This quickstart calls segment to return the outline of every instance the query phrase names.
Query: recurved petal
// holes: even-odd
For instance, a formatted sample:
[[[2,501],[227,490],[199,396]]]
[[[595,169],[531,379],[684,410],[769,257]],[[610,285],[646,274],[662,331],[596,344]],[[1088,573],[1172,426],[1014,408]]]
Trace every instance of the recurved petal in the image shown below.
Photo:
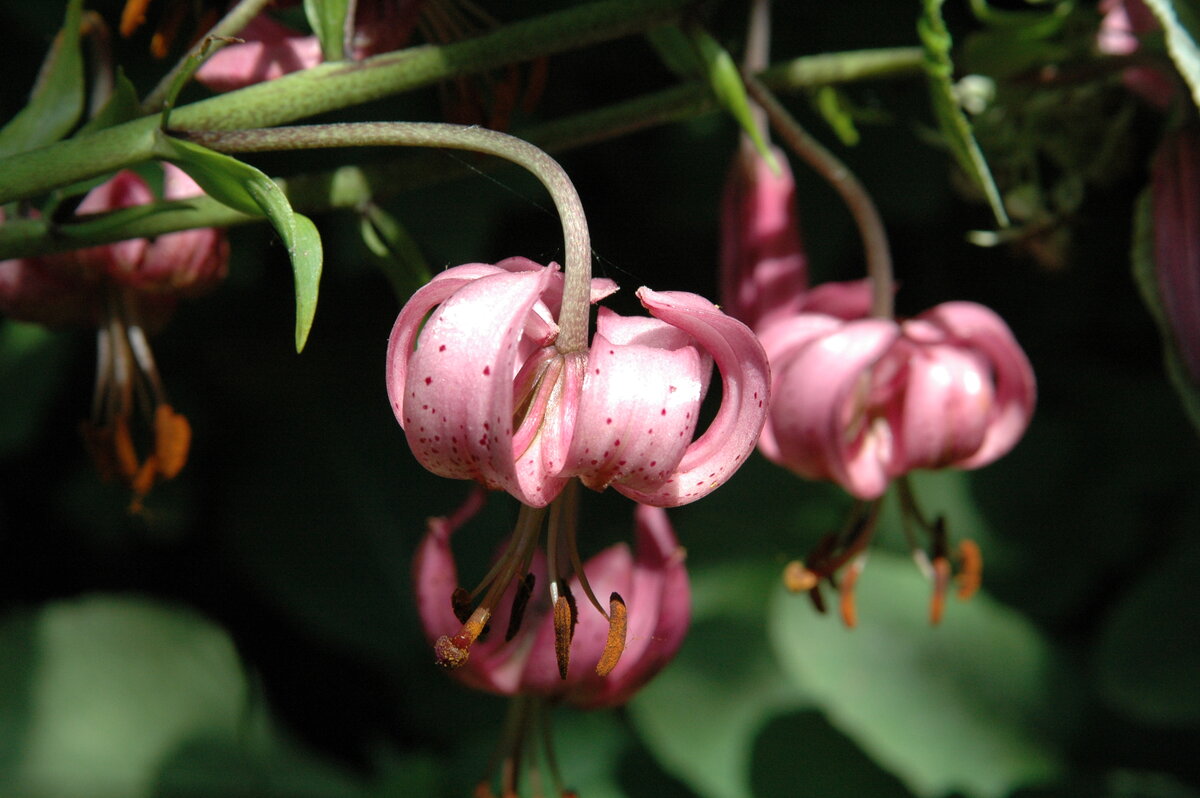
[[[987,361],[975,351],[944,344],[914,346],[907,360],[905,382],[900,400],[890,403],[887,408],[887,418],[893,434],[893,456],[888,468],[891,476],[898,476],[918,468],[936,468],[950,465],[973,455],[983,443],[994,404],[993,388]]]
[[[616,482],[622,491],[653,491],[676,470],[692,440],[707,379],[703,371],[711,370],[711,364],[701,357],[687,335],[657,319],[624,318],[601,309],[602,328],[620,340],[644,340],[651,343],[617,343],[598,330],[591,345],[570,454],[568,471],[593,489],[600,490]]]
[[[640,502],[657,506],[676,506],[699,499],[721,485],[737,470],[753,448],[765,421],[769,394],[769,370],[766,355],[754,334],[742,323],[728,316],[702,297],[686,292],[655,292],[643,286],[636,294],[652,315],[680,329],[695,340],[700,351],[712,357],[721,376],[722,396],[720,407],[708,429],[688,446],[676,471],[655,489],[645,491],[614,484],[616,490]]]
[[[624,595],[628,609],[627,642],[620,661],[609,675],[568,696],[569,702],[582,708],[610,707],[624,703],[672,659],[682,644],[690,622],[691,610],[690,585],[686,569],[684,549],[680,546],[665,509],[639,504],[634,512],[637,538],[630,592]]]
[[[969,469],[983,466],[1006,454],[1020,439],[1029,425],[1036,402],[1036,381],[1030,362],[1005,322],[993,311],[979,304],[959,301],[943,303],[917,317],[945,329],[949,342],[974,350],[986,358],[994,386],[994,402],[982,443],[973,454],[955,462],[956,466]]]
[[[563,480],[550,477],[537,463],[532,474],[523,470],[520,478],[514,463],[513,436],[513,376],[516,370],[522,336],[539,297],[556,273],[546,268],[535,271],[498,271],[473,279],[459,280],[457,275],[433,281],[411,297],[398,318],[389,343],[387,380],[391,402],[415,456],[426,468],[442,476],[476,480],[488,487],[504,489],[528,504],[542,506],[561,490]],[[434,309],[422,329],[421,321],[430,309]]]
[[[861,499],[877,498],[887,488],[888,476],[885,465],[890,457],[890,433],[882,419],[870,418],[867,402],[872,386],[872,369],[899,337],[899,327],[891,321],[866,319],[842,323],[818,336],[806,336],[804,345],[788,349],[787,356],[774,359],[773,396],[769,422],[770,434],[777,449],[778,462],[808,478],[833,480]],[[828,323],[815,318],[798,327],[822,327]]]

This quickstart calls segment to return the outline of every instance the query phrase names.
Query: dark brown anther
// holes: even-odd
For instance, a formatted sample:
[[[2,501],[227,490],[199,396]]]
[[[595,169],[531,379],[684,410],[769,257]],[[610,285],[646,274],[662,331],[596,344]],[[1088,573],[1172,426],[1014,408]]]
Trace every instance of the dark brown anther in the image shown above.
[[[553,612],[553,618],[555,633],[555,651],[560,677],[565,680],[568,672],[571,641],[573,636],[575,620],[572,604],[565,594],[558,597],[554,603]]]
[[[825,614],[827,610],[822,592],[819,584],[807,592],[816,611],[821,614]]]
[[[961,569],[956,577],[957,591],[957,597],[961,600],[967,600],[981,587],[983,562],[980,547],[973,541],[968,539],[960,542],[958,546],[958,554]]]
[[[627,631],[627,609],[623,599],[618,593],[614,592],[610,595],[609,616],[609,630],[607,640],[600,659],[596,666],[596,673],[602,677],[607,676],[617,665],[625,647]]]
[[[529,600],[532,594],[535,582],[535,574],[528,573],[518,584],[513,601],[507,629],[505,635],[505,641],[511,641],[519,630]]]
[[[942,619],[945,603],[945,597],[951,574],[951,567],[948,559],[944,556],[940,556],[932,560],[934,589],[930,607],[930,621],[932,625],[938,625]]]
[[[451,605],[455,616],[459,622],[465,624],[470,617],[472,610],[472,598],[469,591],[461,587],[457,587],[453,592],[451,598]]]

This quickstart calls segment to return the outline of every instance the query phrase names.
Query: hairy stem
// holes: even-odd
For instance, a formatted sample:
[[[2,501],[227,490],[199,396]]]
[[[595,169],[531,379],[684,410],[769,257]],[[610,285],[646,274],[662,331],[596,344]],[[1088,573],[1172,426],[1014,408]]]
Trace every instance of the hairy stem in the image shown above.
[[[276,179],[295,209],[306,214],[361,206],[364,201],[382,199],[397,193],[472,175],[472,169],[447,163],[445,158],[427,153],[415,153],[386,163],[367,166],[345,166],[334,170]],[[519,131],[520,137],[551,153],[595,143],[659,125],[677,122],[714,112],[718,107],[707,84],[690,83]],[[67,238],[57,234],[54,226],[45,219],[15,219],[0,225],[0,258],[27,257],[137,237],[150,237],[196,227],[219,227],[262,221],[262,217],[246,216],[205,196],[183,201],[154,203],[155,212],[91,235]],[[894,48],[807,56],[776,65],[759,75],[764,85],[777,90],[793,90],[850,81],[922,75],[920,48]]]
[[[560,330],[557,348],[564,353],[586,349],[591,269],[591,253],[588,229],[581,201],[570,179],[560,165],[542,150],[519,138],[487,129],[440,123],[371,122],[302,126],[236,131],[197,131],[183,134],[187,139],[213,149],[229,153],[311,149],[324,147],[377,146],[433,147],[478,152],[503,158],[527,169],[541,181],[551,195],[562,224],[565,250],[564,266],[565,284],[559,323]]]
[[[468,40],[445,46],[424,45],[373,57],[359,62],[328,63],[174,109],[171,118],[173,127],[183,130],[215,129],[220,130],[272,126],[357,105],[429,85],[458,76],[486,70],[519,60],[527,60],[638,32],[671,19],[692,0],[606,0],[515,23]],[[0,205],[18,199],[38,196],[50,190],[151,159],[158,116],[148,116],[127,123],[0,160]]]

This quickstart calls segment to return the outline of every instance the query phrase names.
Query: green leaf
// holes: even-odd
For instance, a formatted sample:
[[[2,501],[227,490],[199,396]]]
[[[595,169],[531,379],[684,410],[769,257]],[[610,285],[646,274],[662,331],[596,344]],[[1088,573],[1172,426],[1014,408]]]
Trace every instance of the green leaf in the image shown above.
[[[704,64],[704,73],[718,102],[735,120],[753,142],[760,155],[777,173],[778,165],[755,120],[740,72],[730,55],[710,35],[698,28],[693,28],[690,32],[691,39]]]
[[[932,105],[941,131],[949,148],[962,169],[983,190],[999,226],[1008,227],[1009,221],[999,190],[995,184],[985,158],[975,139],[970,122],[958,104],[954,91],[953,76],[953,65],[950,53],[952,41],[941,15],[942,0],[924,0],[924,14],[918,21],[918,29],[925,53],[925,66],[930,86]]]
[[[74,798],[104,797],[149,798],[161,764],[182,744],[201,737],[234,742],[247,707],[248,688],[235,648],[226,634],[192,612],[133,597],[94,595],[50,604],[36,612],[21,612],[8,616],[0,629],[0,785],[3,795],[35,795]]]
[[[938,796],[954,790],[969,796],[999,797],[1021,786],[1050,780],[1060,769],[1057,751],[1047,742],[1059,684],[1056,663],[1049,645],[1029,622],[982,594],[967,603],[950,606],[940,627],[930,627],[927,617],[930,588],[909,559],[875,550],[859,580],[856,592],[859,628],[846,630],[834,616],[819,615],[805,598],[777,588],[770,612],[769,633],[782,667],[825,712],[831,723],[853,739],[883,767],[901,778],[917,796]]]
[[[431,279],[428,265],[418,246],[404,226],[391,215],[374,203],[370,203],[363,209],[360,228],[364,243],[378,259],[382,270],[392,286],[398,298],[404,301],[417,289]]]
[[[134,119],[141,115],[140,104],[136,89],[122,68],[118,66],[114,83],[114,91],[105,104],[79,131],[79,135],[84,135]]]
[[[1192,380],[1179,351],[1174,332],[1163,310],[1156,273],[1154,234],[1154,217],[1150,192],[1147,187],[1139,197],[1134,206],[1132,262],[1133,275],[1143,300],[1157,324],[1163,341],[1165,368],[1171,383],[1178,395],[1188,417],[1196,428],[1200,432],[1200,389]]]
[[[66,17],[62,28],[58,33],[45,60],[28,104],[0,130],[0,157],[5,157],[52,143],[64,137],[78,121],[84,109],[84,76],[80,40],[82,0],[70,0],[67,5]]]
[[[749,565],[730,563],[692,573],[693,620],[689,635],[676,659],[629,704],[630,716],[644,742],[664,768],[706,798],[748,798],[752,793],[752,767],[757,737],[770,719],[811,705],[801,689],[787,679],[771,655],[766,632],[767,599],[780,577],[780,568],[768,561]]]
[[[341,61],[345,56],[346,26],[348,10],[348,0],[304,0],[304,8],[309,24],[320,41],[324,60],[329,61]]]
[[[832,86],[825,86],[816,90],[814,94],[816,108],[843,144],[847,146],[853,146],[857,144],[860,138],[849,108],[842,93]]]
[[[276,183],[259,170],[234,158],[176,138],[160,136],[160,156],[180,166],[213,198],[241,212],[253,215],[264,215],[270,220],[287,247],[294,274],[296,298],[296,318],[295,341],[297,352],[303,350],[315,316],[322,265],[322,249],[320,237],[314,224],[306,217],[293,211],[285,195]]]
[[[691,40],[677,25],[664,25],[653,28],[646,32],[646,37],[666,67],[679,77],[688,80],[702,79],[705,74],[705,65]]]
[[[1194,2],[1167,0],[1145,0],[1146,4],[1155,15],[1165,31],[1167,50],[1179,71],[1191,89],[1194,104],[1200,109],[1200,47],[1197,43],[1200,38],[1200,15]]]
[[[1195,728],[1200,717],[1200,638],[1179,610],[1200,605],[1200,585],[1195,578],[1200,562],[1200,541],[1185,535],[1122,599],[1105,623],[1096,652],[1096,673],[1101,694],[1107,703],[1127,716],[1151,725],[1187,728]]]

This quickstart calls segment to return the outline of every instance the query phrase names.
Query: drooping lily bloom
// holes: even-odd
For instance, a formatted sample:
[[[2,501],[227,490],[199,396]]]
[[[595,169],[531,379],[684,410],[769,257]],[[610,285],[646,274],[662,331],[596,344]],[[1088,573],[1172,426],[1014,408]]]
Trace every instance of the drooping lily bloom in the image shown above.
[[[505,490],[529,506],[542,507],[555,498],[571,476],[598,490],[610,486],[639,502],[661,506],[682,505],[709,493],[729,478],[753,448],[766,413],[768,367],[763,350],[749,329],[697,295],[639,289],[637,296],[654,318],[627,318],[602,309],[590,350],[562,353],[554,346],[564,280],[556,265],[542,266],[523,258],[511,258],[495,265],[471,264],[448,269],[414,294],[398,316],[388,345],[387,386],[393,410],[419,463],[440,476],[476,480],[486,487]],[[692,440],[713,361],[722,376],[722,404],[705,433]],[[592,280],[592,302],[616,290],[611,280]]]
[[[1154,236],[1154,268],[1164,319],[1172,334],[1183,365],[1194,384],[1200,386],[1200,133],[1193,125],[1168,133],[1154,157],[1151,176],[1151,195]]]
[[[721,298],[723,310],[760,333],[775,322],[802,312],[817,312],[845,319],[864,318],[870,311],[871,288],[868,280],[825,283],[811,288],[795,198],[795,180],[783,151],[776,147],[771,147],[779,172],[774,172],[748,139],[744,136],[725,181],[720,217]]]
[[[690,588],[682,551],[664,510],[640,504],[635,510],[636,548],[633,554],[623,542],[609,547],[582,564],[588,580],[597,595],[619,594],[627,607],[625,647],[618,663],[604,676],[591,667],[604,659],[611,627],[599,613],[579,613],[570,645],[570,666],[563,678],[556,653],[556,631],[552,605],[536,587],[547,581],[546,558],[539,549],[534,555],[527,580],[514,582],[507,590],[490,622],[490,631],[473,646],[469,660],[451,673],[470,687],[502,695],[526,695],[561,700],[581,708],[609,707],[624,703],[671,659],[681,645],[690,620]],[[451,536],[466,519],[462,512],[453,518],[434,518],[414,560],[413,576],[418,610],[425,633],[431,643],[456,632],[461,624],[452,602],[459,578],[450,544]],[[570,579],[567,593],[586,602],[578,576]]]
[[[190,443],[190,425],[168,402],[148,341],[148,334],[165,323],[179,297],[194,296],[211,289],[227,275],[228,246],[222,230],[200,229],[163,235],[153,239],[134,239],[42,257],[0,262],[0,310],[16,319],[55,326],[73,324],[98,328],[98,369],[91,419],[82,426],[84,440],[103,478],[116,478],[133,492],[132,510],[137,510],[155,482],[175,477],[185,464]],[[91,191],[78,206],[76,214],[83,216],[148,203],[155,198],[148,185],[134,172],[124,171]],[[170,164],[163,164],[164,198],[177,200],[199,195],[202,191],[184,172]]]
[[[1024,433],[1035,405],[1035,382],[1030,363],[1005,323],[991,310],[971,302],[947,302],[905,322],[876,319],[847,321],[820,314],[800,314],[767,330],[761,338],[773,366],[772,406],[759,445],[764,455],[808,478],[833,480],[862,500],[880,497],[892,479],[916,469],[952,466],[971,470],[991,462],[1009,451]]]

